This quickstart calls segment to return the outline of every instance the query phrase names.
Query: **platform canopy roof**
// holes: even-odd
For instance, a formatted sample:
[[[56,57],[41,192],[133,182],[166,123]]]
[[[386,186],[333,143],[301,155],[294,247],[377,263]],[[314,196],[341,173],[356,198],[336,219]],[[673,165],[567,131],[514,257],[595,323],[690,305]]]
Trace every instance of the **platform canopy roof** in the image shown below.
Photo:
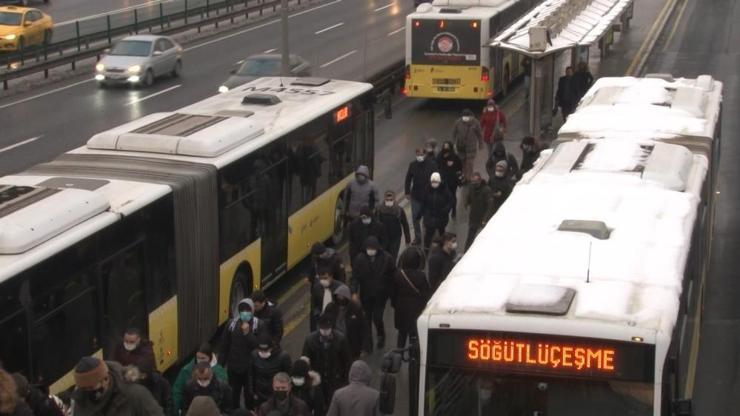
[[[631,6],[634,0],[546,0],[523,17],[510,26],[491,41],[489,46],[502,48],[518,52],[534,58],[540,57],[573,47],[590,45],[606,34],[609,29]],[[539,48],[531,48],[530,37],[530,28],[546,28],[550,38],[545,49]]]

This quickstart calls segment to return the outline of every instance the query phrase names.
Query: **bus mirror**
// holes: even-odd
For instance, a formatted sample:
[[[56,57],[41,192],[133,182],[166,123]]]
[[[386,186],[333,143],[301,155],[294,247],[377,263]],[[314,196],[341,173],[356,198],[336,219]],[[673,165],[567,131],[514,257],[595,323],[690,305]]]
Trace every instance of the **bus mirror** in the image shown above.
[[[673,402],[673,416],[693,416],[692,405],[692,401],[689,399],[680,399],[682,400],[677,400]]]
[[[385,354],[382,361],[381,368],[384,373],[397,374],[400,370],[403,359],[401,351],[390,351]]]
[[[383,372],[381,376],[380,391],[379,403],[380,401],[379,409],[381,414],[390,415],[394,414],[396,391],[396,379],[394,374]]]

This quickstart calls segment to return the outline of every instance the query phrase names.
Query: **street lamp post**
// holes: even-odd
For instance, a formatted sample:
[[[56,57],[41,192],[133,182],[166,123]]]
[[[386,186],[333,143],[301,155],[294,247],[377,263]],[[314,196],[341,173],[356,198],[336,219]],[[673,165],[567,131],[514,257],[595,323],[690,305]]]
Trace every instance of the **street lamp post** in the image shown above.
[[[289,43],[288,10],[288,0],[281,0],[281,25],[282,29],[281,44],[281,55],[282,53],[281,72],[282,76],[290,76],[289,57]]]

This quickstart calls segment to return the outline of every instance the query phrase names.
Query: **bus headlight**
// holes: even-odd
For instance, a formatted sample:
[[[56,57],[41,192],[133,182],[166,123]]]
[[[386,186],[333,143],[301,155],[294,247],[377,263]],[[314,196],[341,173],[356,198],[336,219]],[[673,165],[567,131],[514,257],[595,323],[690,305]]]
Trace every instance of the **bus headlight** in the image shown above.
[[[16,34],[9,34],[4,36],[3,35],[3,39],[8,40],[15,40],[17,36]]]
[[[227,86],[223,85],[222,85],[218,88],[218,92],[221,93],[225,93],[229,91],[229,88]]]

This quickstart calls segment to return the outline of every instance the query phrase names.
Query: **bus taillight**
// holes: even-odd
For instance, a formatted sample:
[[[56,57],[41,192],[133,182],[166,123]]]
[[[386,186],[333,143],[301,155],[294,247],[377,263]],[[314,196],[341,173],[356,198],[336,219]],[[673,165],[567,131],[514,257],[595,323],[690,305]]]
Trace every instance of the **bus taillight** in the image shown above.
[[[414,28],[419,28],[421,25],[421,21],[417,20],[415,20],[413,24],[414,26]]]
[[[482,67],[481,77],[481,81],[484,82],[488,82],[490,81],[490,77],[489,70],[486,66]]]

